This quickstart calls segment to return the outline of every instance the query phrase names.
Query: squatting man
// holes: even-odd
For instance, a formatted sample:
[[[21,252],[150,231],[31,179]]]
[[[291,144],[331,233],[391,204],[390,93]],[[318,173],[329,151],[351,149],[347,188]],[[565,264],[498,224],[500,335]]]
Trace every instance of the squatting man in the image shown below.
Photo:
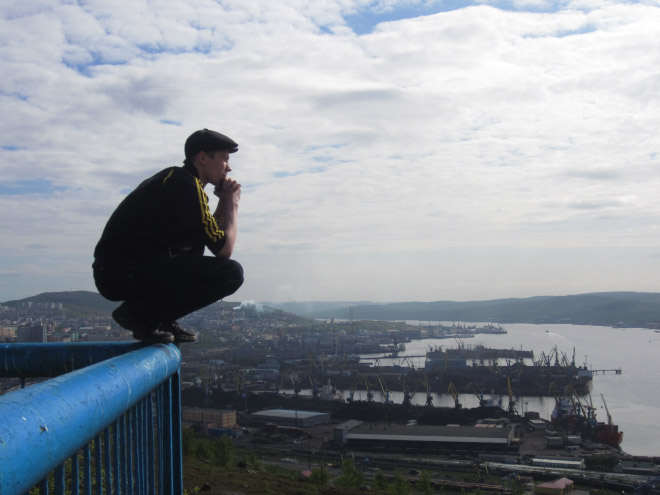
[[[236,292],[243,282],[243,269],[239,263],[231,259],[237,237],[237,219],[241,185],[227,176],[230,171],[229,156],[238,150],[238,144],[223,134],[205,128],[191,134],[186,141],[184,166],[166,168],[144,181],[121,202],[109,219],[94,252],[93,275],[99,294],[112,301],[124,301],[112,314],[114,320],[139,340],[151,343],[194,342],[197,338],[194,333],[180,327],[175,320]],[[219,200],[216,210],[211,215],[204,187],[211,183]],[[205,247],[216,256],[204,256]]]

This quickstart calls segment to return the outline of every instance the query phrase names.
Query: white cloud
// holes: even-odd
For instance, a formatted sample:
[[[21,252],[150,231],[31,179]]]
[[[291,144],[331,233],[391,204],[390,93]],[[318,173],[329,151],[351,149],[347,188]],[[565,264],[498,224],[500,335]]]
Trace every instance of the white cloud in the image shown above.
[[[616,261],[604,255],[592,274],[603,290],[648,290],[658,261],[644,250],[656,248],[659,212],[657,158],[660,151],[658,98],[660,7],[650,4],[573,2],[541,13],[538,5],[525,6],[529,12],[478,6],[380,24],[368,35],[352,33],[341,16],[363,10],[395,12],[401,3],[356,1],[215,2],[202,0],[146,2],[10,2],[0,8],[0,111],[0,183],[39,177],[67,190],[46,196],[1,196],[3,234],[0,251],[13,259],[12,282],[0,287],[0,300],[12,298],[14,287],[26,287],[27,295],[41,290],[34,282],[13,285],[20,273],[53,272],[51,257],[68,256],[63,281],[73,272],[91,288],[85,274],[105,219],[127,190],[162,167],[181,163],[184,138],[198,127],[216,128],[238,140],[241,151],[231,157],[236,176],[244,185],[237,259],[246,261],[247,280],[238,297],[268,300],[290,297],[322,299],[444,299],[532,295],[552,291],[597,290],[596,283],[571,281],[572,273],[586,251],[618,250]],[[553,248],[562,252],[569,270],[546,271]],[[523,248],[527,262],[521,269],[512,253]],[[626,249],[646,254],[633,260],[625,256]],[[503,276],[510,293],[501,293]]]

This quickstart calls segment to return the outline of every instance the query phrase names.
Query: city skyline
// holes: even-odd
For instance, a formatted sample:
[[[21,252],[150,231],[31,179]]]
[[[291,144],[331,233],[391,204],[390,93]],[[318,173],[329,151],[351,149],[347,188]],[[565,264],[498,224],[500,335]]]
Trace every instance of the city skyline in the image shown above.
[[[52,291],[95,290],[91,274],[92,252],[108,217],[124,196],[144,179],[164,167],[181,164],[185,137],[205,126],[227,134],[239,143],[239,152],[231,156],[232,174],[243,186],[235,258],[245,266],[246,282],[231,300],[280,301],[399,301],[476,300],[617,291],[658,292],[660,207],[658,162],[660,6],[655,2],[468,2],[335,0],[327,2],[191,1],[80,3],[48,0],[26,4],[14,0],[0,5],[0,110],[5,117],[0,124],[0,302]]]

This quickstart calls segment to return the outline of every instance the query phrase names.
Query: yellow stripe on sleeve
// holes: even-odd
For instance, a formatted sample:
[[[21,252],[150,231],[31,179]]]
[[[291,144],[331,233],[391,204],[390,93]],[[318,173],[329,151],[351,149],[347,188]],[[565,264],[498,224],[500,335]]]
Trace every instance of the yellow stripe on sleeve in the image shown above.
[[[211,241],[216,242],[220,241],[224,236],[224,232],[219,227],[214,217],[211,215],[207,200],[207,196],[204,192],[201,182],[196,178],[196,182],[199,202],[201,210],[201,214],[202,222],[205,234]]]
[[[163,186],[169,178],[173,175],[174,171],[174,169],[172,169],[167,175],[164,179],[163,182]]]

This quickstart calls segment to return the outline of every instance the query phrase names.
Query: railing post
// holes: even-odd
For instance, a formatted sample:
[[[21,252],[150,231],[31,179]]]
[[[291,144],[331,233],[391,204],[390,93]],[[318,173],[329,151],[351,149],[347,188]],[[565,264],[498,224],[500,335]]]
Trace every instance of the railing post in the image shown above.
[[[122,493],[125,494],[127,493],[128,482],[127,465],[128,465],[127,456],[131,454],[127,452],[127,445],[126,424],[127,414],[125,414],[119,419],[120,431],[119,429],[120,435],[121,457],[121,485]]]
[[[91,495],[92,493],[91,465],[91,457],[90,446],[88,443],[83,450],[83,455],[84,469],[83,467],[84,475],[84,491],[85,495]]]
[[[173,483],[174,483],[173,474],[174,474],[173,463],[173,446],[172,442],[173,438],[173,425],[172,402],[172,381],[171,378],[164,384],[163,411],[164,415],[163,420],[163,443],[161,448],[164,452],[164,484],[161,491],[165,495],[175,495]]]
[[[60,466],[55,469],[54,476],[54,491],[55,495],[65,495],[65,474],[64,469],[65,465],[61,464]]]
[[[183,493],[182,453],[182,431],[181,420],[182,416],[181,403],[180,378],[180,369],[171,378],[172,385],[173,407],[173,440],[172,444],[173,460],[173,472],[174,486],[173,488],[175,493],[179,494]]]
[[[105,465],[104,489],[106,494],[111,495],[111,476],[112,470],[111,453],[110,436],[109,427],[104,430],[103,435],[103,445]]]
[[[72,488],[71,490],[72,494],[79,495],[80,488],[79,481],[79,477],[80,473],[78,451],[71,458],[71,472]]]
[[[103,495],[102,472],[102,458],[101,439],[98,434],[94,439],[94,457],[95,471],[96,495]]]
[[[165,423],[164,415],[164,394],[165,384],[163,384],[157,388],[157,403],[158,439],[158,485],[161,495],[165,493],[164,485],[165,481],[164,475],[165,471],[164,465],[165,461],[165,449],[164,445],[165,437],[164,427]]]
[[[112,431],[112,436],[114,447],[114,465],[113,488],[116,495],[120,495],[120,486],[121,472],[120,455],[119,432],[119,419],[113,424]]]
[[[147,435],[148,439],[147,443],[148,447],[148,464],[153,468],[149,470],[149,495],[156,495],[156,486],[155,481],[156,479],[154,465],[155,467],[155,459],[154,450],[155,446],[154,441],[154,419],[153,421],[154,412],[153,401],[156,394],[152,393],[147,397]],[[158,446],[158,447],[160,451],[160,446]]]

